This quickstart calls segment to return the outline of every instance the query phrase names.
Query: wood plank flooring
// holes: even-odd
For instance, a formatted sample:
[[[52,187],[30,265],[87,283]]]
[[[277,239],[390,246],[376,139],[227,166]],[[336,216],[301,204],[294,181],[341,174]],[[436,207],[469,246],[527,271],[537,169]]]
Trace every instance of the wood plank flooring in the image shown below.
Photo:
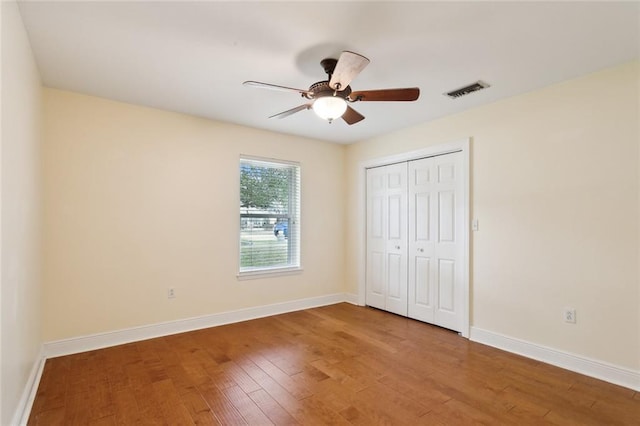
[[[640,393],[466,340],[449,331],[377,310],[343,303],[171,336],[47,360],[28,425],[245,425],[382,425],[552,424],[565,425],[640,425]]]

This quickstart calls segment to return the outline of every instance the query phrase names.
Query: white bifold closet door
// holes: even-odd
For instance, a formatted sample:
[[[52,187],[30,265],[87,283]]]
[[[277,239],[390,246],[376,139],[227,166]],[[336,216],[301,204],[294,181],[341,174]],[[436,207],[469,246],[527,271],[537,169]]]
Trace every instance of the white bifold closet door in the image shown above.
[[[407,163],[396,164],[367,170],[367,232],[366,303],[371,306],[406,316],[407,310]]]
[[[409,219],[408,316],[417,319],[461,332],[463,326],[464,256],[464,209],[463,186],[462,153],[458,152],[409,162],[408,167]]]
[[[458,331],[462,331],[464,316],[464,213],[462,152],[456,152],[367,170],[367,242],[366,301],[368,305]]]

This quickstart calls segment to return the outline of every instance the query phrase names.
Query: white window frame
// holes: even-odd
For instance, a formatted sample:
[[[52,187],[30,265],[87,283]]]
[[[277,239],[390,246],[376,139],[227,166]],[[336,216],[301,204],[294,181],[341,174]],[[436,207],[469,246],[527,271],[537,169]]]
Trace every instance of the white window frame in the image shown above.
[[[303,271],[302,265],[301,244],[301,179],[302,169],[300,163],[292,161],[270,158],[241,155],[238,163],[239,167],[243,161],[270,164],[277,164],[290,166],[294,166],[297,170],[296,185],[290,185],[290,199],[297,199],[297,206],[293,205],[289,202],[289,211],[287,215],[291,220],[293,225],[288,227],[288,247],[289,265],[285,266],[268,266],[242,270],[241,261],[241,236],[242,218],[249,216],[240,212],[238,216],[238,269],[237,279],[241,280],[297,274]],[[240,182],[240,173],[238,173],[238,204],[241,205]],[[293,255],[293,265],[291,265]],[[298,193],[291,193],[293,191]]]

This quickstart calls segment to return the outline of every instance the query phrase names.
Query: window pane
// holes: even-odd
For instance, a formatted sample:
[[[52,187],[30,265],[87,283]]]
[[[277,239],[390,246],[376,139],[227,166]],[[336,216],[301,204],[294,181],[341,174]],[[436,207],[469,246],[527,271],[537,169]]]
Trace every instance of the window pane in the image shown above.
[[[290,205],[289,204],[290,181],[289,176],[291,172],[291,166],[286,168],[276,167],[246,163],[241,163],[241,207],[244,213],[265,213],[288,214]]]
[[[288,233],[286,225],[282,226],[279,224],[287,224],[287,221],[281,222],[277,222],[277,218],[250,218],[242,217],[243,226],[241,228],[241,269],[251,269],[265,267],[285,267],[289,266],[288,243],[286,235]]]
[[[240,167],[240,272],[299,266],[299,166],[290,164],[241,158]]]

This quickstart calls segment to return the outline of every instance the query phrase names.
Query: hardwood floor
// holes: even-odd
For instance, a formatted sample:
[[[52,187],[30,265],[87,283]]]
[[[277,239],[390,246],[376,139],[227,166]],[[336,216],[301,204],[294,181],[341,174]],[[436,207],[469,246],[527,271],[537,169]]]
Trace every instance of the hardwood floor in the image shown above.
[[[171,336],[47,360],[28,425],[132,425],[136,424],[197,425],[219,424],[280,425],[352,424],[357,425],[448,425],[487,424],[640,425],[640,393],[466,340],[449,331],[373,309],[343,303]]]

